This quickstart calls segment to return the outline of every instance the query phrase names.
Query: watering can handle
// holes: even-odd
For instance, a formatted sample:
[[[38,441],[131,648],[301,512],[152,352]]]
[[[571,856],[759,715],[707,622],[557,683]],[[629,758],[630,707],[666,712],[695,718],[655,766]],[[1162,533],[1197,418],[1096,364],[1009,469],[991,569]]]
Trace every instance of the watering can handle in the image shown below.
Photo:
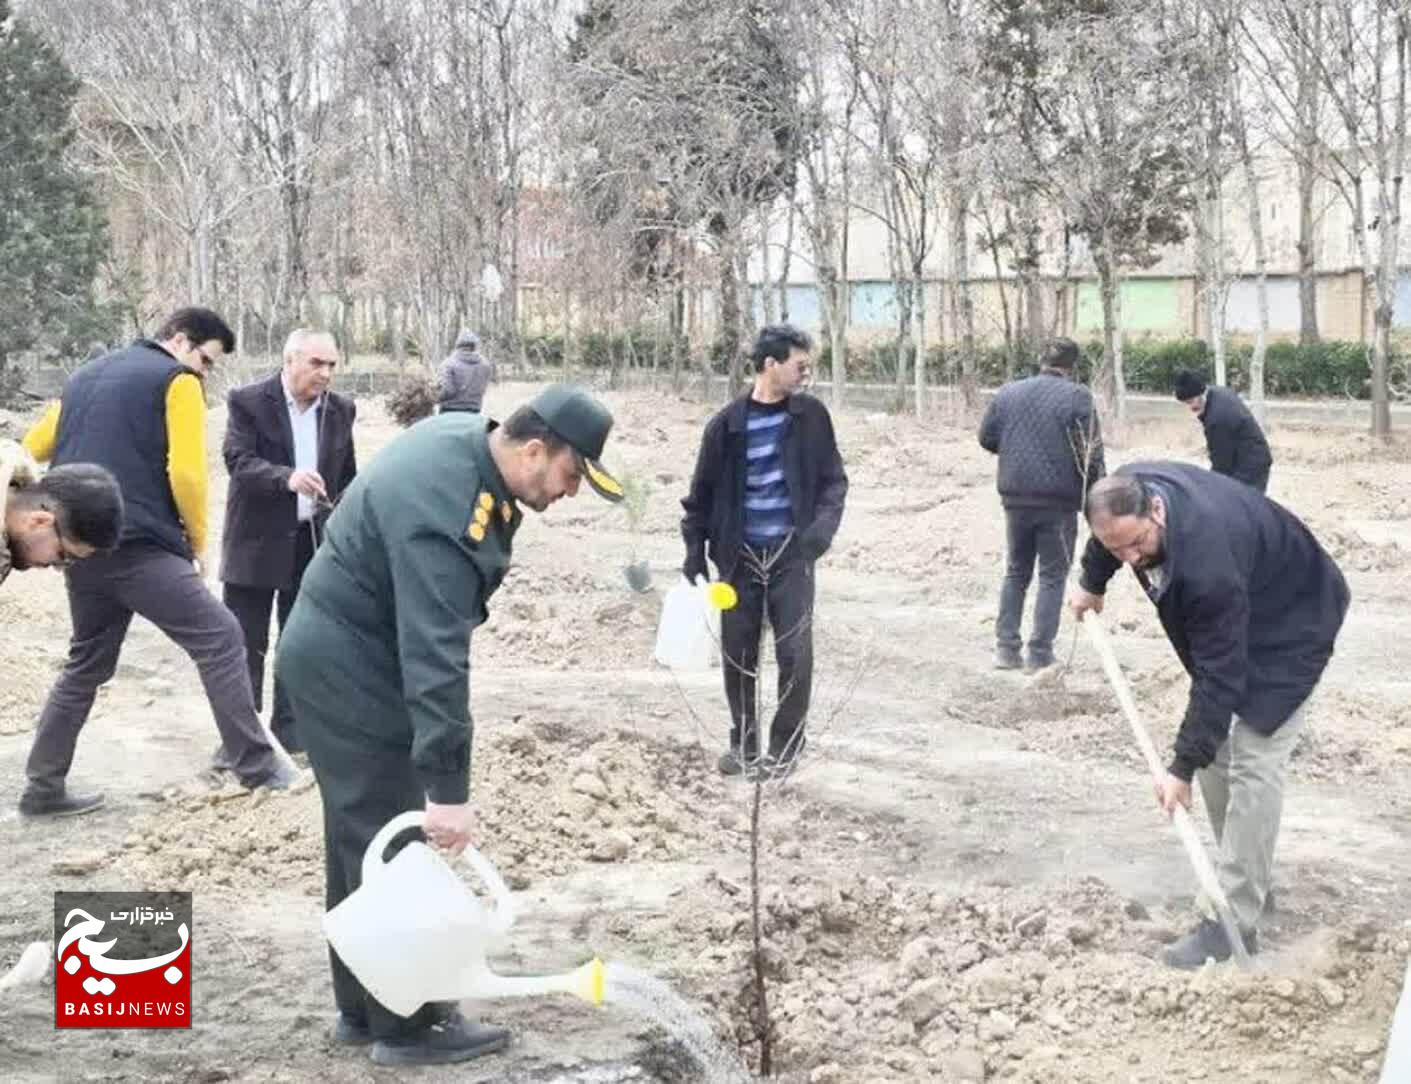
[[[468,845],[463,851],[463,855],[483,881],[494,901],[494,907],[490,910],[489,919],[494,933],[504,933],[512,926],[514,919],[513,899],[508,888],[493,865],[474,848]],[[413,810],[397,815],[384,825],[373,838],[364,854],[362,875],[364,882],[376,877],[385,866],[383,855],[393,839],[404,831],[421,826],[425,818],[424,812]]]

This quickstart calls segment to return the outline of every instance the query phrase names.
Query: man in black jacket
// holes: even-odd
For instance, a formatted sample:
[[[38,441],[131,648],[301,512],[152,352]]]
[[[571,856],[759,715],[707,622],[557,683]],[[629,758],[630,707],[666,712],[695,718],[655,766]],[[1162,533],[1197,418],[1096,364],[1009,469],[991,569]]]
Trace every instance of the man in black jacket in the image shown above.
[[[1226,388],[1209,388],[1198,374],[1184,370],[1176,374],[1174,396],[1198,417],[1203,426],[1212,470],[1239,480],[1263,493],[1266,489],[1272,464],[1272,456],[1264,432],[1236,392]]]
[[[981,446],[999,457],[997,484],[1006,518],[1007,564],[996,622],[996,668],[1016,669],[1023,665],[1021,623],[1024,601],[1038,558],[1039,590],[1028,648],[1027,666],[1033,671],[1053,664],[1053,646],[1062,612],[1063,590],[1075,549],[1078,511],[1088,488],[1106,472],[1098,419],[1090,392],[1074,380],[1079,354],[1077,345],[1069,339],[1055,339],[1043,350],[1038,375],[1008,384],[997,393],[986,412],[978,435]]]
[[[1086,511],[1093,534],[1083,557],[1081,583],[1071,602],[1074,612],[1101,611],[1106,585],[1123,563],[1130,564],[1155,607],[1168,637],[1193,681],[1165,780],[1157,786],[1157,799],[1166,812],[1191,804],[1191,780],[1197,773],[1218,846],[1217,873],[1250,949],[1269,893],[1288,761],[1303,727],[1305,704],[1329,662],[1350,599],[1341,571],[1299,519],[1250,487],[1197,467],[1171,462],[1129,463],[1091,489]],[[1233,952],[1222,927],[1209,913],[1193,932],[1166,952],[1168,964],[1197,969],[1207,957],[1223,961]]]
[[[755,764],[759,753],[756,696],[760,638],[766,608],[773,629],[778,670],[778,699],[769,737],[769,758],[759,767],[772,774],[786,774],[801,755],[812,681],[812,625],[815,562],[827,551],[841,522],[848,483],[827,409],[814,397],[798,392],[807,380],[812,343],[807,335],[789,324],[762,328],[751,351],[756,378],[751,391],[715,415],[706,426],[688,495],[683,500],[684,575],[692,582],[707,574],[707,556],[737,593],[737,604],[722,614],[722,665],[732,720],[730,746],[718,761],[721,773],[736,776]]]
[[[329,390],[340,355],[332,335],[299,328],[287,339],[282,370],[261,381],[230,391],[223,455],[230,475],[222,549],[223,600],[241,623],[256,708],[261,709],[271,610],[276,609],[278,627],[283,630],[328,515],[357,473],[353,437],[355,403]],[[275,680],[270,730],[291,753],[303,749],[281,681]]]

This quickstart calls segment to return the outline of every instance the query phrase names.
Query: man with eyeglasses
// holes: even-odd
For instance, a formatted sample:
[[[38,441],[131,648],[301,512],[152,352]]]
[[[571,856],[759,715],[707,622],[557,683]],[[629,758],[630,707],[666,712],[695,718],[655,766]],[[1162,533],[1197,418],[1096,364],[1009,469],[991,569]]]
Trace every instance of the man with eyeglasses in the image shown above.
[[[92,464],[72,464],[41,475],[29,454],[13,441],[0,441],[0,583],[12,572],[38,568],[67,568],[71,563],[116,549],[123,521],[123,503],[118,483],[109,471]]]
[[[1250,953],[1256,950],[1256,930],[1268,902],[1288,763],[1305,725],[1306,704],[1332,656],[1351,596],[1341,571],[1300,519],[1244,482],[1176,461],[1129,463],[1090,489],[1085,510],[1092,534],[1083,557],[1081,582],[1069,602],[1076,614],[1102,611],[1106,586],[1123,564],[1129,565],[1154,606],[1170,642],[1191,677],[1190,693],[1165,779],[1157,785],[1156,799],[1168,815],[1179,805],[1191,808],[1191,781],[1197,777],[1218,846],[1217,872]],[[1207,958],[1223,962],[1234,950],[1208,901],[1200,902],[1205,915],[1192,932],[1165,951],[1166,964],[1181,969],[1199,969]]]
[[[35,458],[57,467],[92,462],[109,470],[121,486],[126,517],[116,550],[77,563],[66,576],[73,628],[68,659],[43,708],[26,767],[28,783],[18,805],[29,816],[65,816],[87,813],[102,805],[103,795],[69,792],[66,782],[80,733],[90,713],[98,688],[112,678],[133,614],[147,618],[186,651],[196,665],[234,771],[245,786],[287,787],[299,777],[295,768],[270,740],[255,710],[239,623],[204,584],[200,572],[207,541],[207,480],[203,377],[236,346],[232,331],[215,312],[189,307],[171,315],[153,339],[144,339],[81,366],[66,382],[61,399],[24,438],[25,447]]]
[[[329,333],[300,328],[291,333],[284,348],[282,369],[265,379],[230,391],[223,454],[230,477],[222,542],[223,598],[243,628],[249,674],[257,708],[261,707],[272,608],[282,632],[330,511],[357,474],[353,432],[355,403],[329,390],[340,358],[335,339]],[[304,750],[286,693],[276,677],[270,726],[273,734],[290,753]],[[215,763],[224,768],[226,757],[222,748]]]

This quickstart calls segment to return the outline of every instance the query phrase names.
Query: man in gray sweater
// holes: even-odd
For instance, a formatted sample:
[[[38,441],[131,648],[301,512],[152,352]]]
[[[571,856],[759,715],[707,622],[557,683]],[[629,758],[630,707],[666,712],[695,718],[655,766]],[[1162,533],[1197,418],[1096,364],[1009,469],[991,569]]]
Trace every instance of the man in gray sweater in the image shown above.
[[[1088,488],[1106,473],[1098,418],[1090,392],[1074,380],[1080,351],[1072,340],[1060,338],[1048,343],[1041,356],[1039,374],[1003,386],[990,403],[978,434],[981,446],[999,457],[997,485],[1005,512],[1007,532],[1007,565],[996,623],[996,668],[1038,670],[1054,662],[1053,645],[1060,620],[1064,586],[1074,553],[1078,514]],[[1037,558],[1039,569],[1039,592],[1025,660],[1020,629],[1024,602]]]
[[[454,411],[481,413],[485,391],[493,373],[493,366],[478,353],[478,336],[469,332],[462,332],[456,342],[453,352],[441,364],[438,375],[438,402],[441,414]]]

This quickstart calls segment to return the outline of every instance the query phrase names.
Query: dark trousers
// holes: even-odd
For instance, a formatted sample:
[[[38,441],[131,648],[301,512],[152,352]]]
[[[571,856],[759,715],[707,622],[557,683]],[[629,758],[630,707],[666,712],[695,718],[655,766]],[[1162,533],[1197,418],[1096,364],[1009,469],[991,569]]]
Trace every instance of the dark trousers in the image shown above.
[[[1077,531],[1077,512],[1061,509],[1020,507],[1005,509],[1007,532],[1007,566],[1002,588],[996,630],[997,647],[1003,653],[1017,655],[1022,647],[1021,622],[1025,598],[1037,558],[1039,570],[1039,590],[1028,647],[1029,662],[1044,666],[1053,660],[1053,646],[1059,625],[1065,584],[1073,557]]]
[[[98,688],[113,677],[124,640],[134,613],[143,616],[186,651],[195,663],[233,770],[245,782],[257,782],[277,767],[276,756],[256,712],[246,668],[243,636],[235,618],[207,588],[191,562],[158,547],[134,544],[123,547],[111,555],[88,558],[66,570],[66,583],[73,627],[68,658],[44,705],[25,770],[32,789],[60,791],[74,756],[78,736],[90,713]]]
[[[425,809],[425,794],[413,771],[409,741],[375,737],[378,721],[388,714],[375,702],[362,697],[344,701],[328,696],[321,667],[328,654],[341,648],[328,637],[329,622],[306,604],[295,611],[279,648],[279,668],[287,672],[285,684],[319,788],[323,811],[325,839],[326,907],[330,910],[361,886],[363,856],[374,835],[393,817],[406,811]],[[375,1039],[406,1037],[432,1024],[449,1009],[444,1003],[429,1003],[410,1017],[398,1016],[372,997],[330,946],[329,955],[335,1003],[339,1011],[366,1023]],[[425,839],[418,831],[408,831],[389,848],[387,858],[412,839]]]
[[[303,574],[314,553],[313,537],[308,524],[301,524],[295,542],[295,566],[293,583],[287,590],[226,583],[223,587],[223,598],[226,605],[236,617],[242,629],[246,651],[246,661],[257,711],[263,709],[263,685],[268,647],[271,610],[275,610],[278,629],[281,635],[297,596]],[[295,719],[281,680],[275,675],[270,730],[287,749],[297,750],[303,748],[295,726]]]
[[[743,547],[729,578],[739,597],[736,606],[722,612],[721,631],[722,663],[726,693],[732,717],[731,748],[752,757],[758,750],[757,679],[763,622],[766,611],[773,631],[778,676],[777,701],[769,738],[769,753],[790,758],[803,750],[805,725],[811,694],[813,659],[812,624],[815,593],[814,562],[806,559],[792,540],[779,552]]]

